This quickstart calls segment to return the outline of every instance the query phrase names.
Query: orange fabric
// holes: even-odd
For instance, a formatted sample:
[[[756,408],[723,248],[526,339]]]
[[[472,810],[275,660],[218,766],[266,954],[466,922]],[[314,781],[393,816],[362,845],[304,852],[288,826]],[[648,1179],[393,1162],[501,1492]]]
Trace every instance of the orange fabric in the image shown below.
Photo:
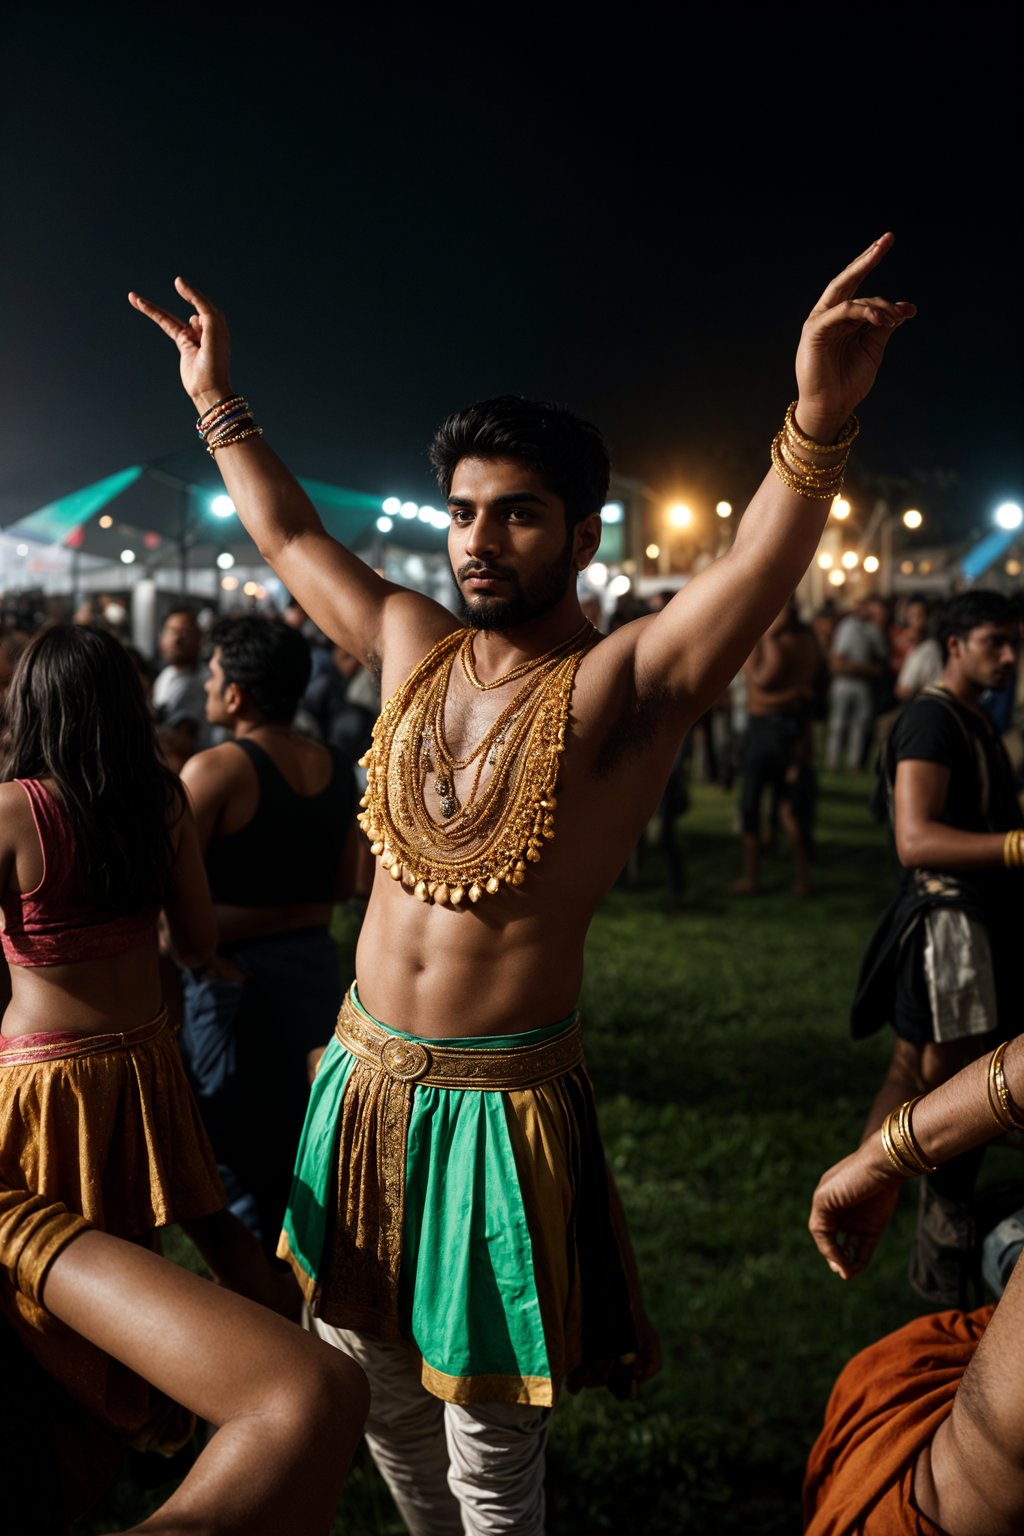
[[[810,1454],[804,1488],[805,1536],[944,1536],[942,1530],[915,1508],[912,1498],[915,1459],[950,1413],[955,1393],[994,1310],[987,1306],[971,1313],[947,1312],[920,1317],[856,1355],[841,1372],[827,1405],[824,1428]]]

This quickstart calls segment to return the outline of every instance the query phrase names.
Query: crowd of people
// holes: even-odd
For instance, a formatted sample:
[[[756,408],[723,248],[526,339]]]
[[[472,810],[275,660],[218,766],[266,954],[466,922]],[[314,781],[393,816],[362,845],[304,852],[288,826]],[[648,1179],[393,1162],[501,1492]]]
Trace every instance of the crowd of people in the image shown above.
[[[0,904],[11,991],[0,1035],[0,1343],[6,1370],[5,1445],[20,1448],[4,1492],[20,1532],[61,1532],[109,1478],[121,1445],[181,1447],[197,1414],[219,1428],[165,1507],[136,1530],[325,1533],[361,1431],[412,1536],[544,1532],[544,1464],[550,1416],[563,1385],[633,1396],[662,1366],[584,1062],[577,1003],[589,920],[654,814],[675,823],[682,741],[701,724],[710,761],[715,703],[741,672],[748,702],[741,807],[746,893],[758,890],[763,792],[792,844],[798,889],[808,889],[814,813],[813,722],[827,713],[828,751],[860,770],[894,657],[920,650],[926,619],[853,612],[828,637],[800,620],[791,597],[816,548],[886,345],[915,306],[856,294],[892,243],[884,235],[828,285],[806,321],[795,363],[798,388],[731,550],[652,612],[602,634],[579,604],[577,578],[597,551],[610,466],[600,433],[562,408],[501,396],[449,416],[430,452],[451,516],[449,547],[460,615],[387,581],[331,539],[231,382],[225,317],[181,278],[188,320],[132,294],[132,303],[174,342],[199,433],[259,550],[297,600],[281,620],[237,615],[203,635],[187,608],[165,616],[159,677],[99,624],[52,624],[17,646],[4,705],[0,789]],[[1007,1034],[1014,1002],[1003,903],[1024,859],[1021,811],[984,698],[1013,686],[1015,618],[1001,598],[976,593],[951,604],[936,633],[940,670],[890,729],[883,775],[896,850],[913,890],[913,972],[868,967],[873,1025],[892,1024],[898,1048],[860,1149],[821,1180],[810,1226],[823,1255],[845,1277],[867,1264],[903,1178],[936,1175],[1024,1121],[1024,1053]],[[915,1368],[921,1341],[884,1347],[838,1383],[806,1483],[810,1530],[1005,1536],[1024,1516],[1016,1374],[1000,1365],[1015,1336],[1016,1277],[996,1311],[931,1322],[958,1362],[934,1395]],[[354,982],[343,996],[328,927],[335,902],[365,900]],[[172,1222],[185,1228],[220,1286],[181,1273],[155,1252],[157,1231]],[[887,1451],[864,1473],[866,1435],[878,1426]],[[307,645],[311,623],[334,645]]]

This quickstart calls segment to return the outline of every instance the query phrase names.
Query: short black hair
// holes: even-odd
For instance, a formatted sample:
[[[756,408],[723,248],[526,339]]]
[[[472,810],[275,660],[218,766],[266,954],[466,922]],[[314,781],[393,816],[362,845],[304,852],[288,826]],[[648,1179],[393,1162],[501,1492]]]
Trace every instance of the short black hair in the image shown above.
[[[972,630],[988,624],[1009,626],[1015,623],[1011,601],[1001,593],[986,589],[974,589],[952,599],[942,611],[937,628],[937,637],[944,663],[948,658],[948,641],[953,637],[965,638]]]
[[[569,529],[584,519],[601,512],[607,497],[610,472],[609,456],[599,429],[560,406],[508,394],[479,402],[449,416],[437,430],[428,453],[441,490],[447,500],[457,464],[464,458],[517,459],[539,473],[550,491],[563,500]]]
[[[300,632],[278,619],[247,615],[217,622],[212,634],[212,645],[218,650],[226,684],[235,683],[267,720],[290,723],[310,678],[311,662],[309,646]]]

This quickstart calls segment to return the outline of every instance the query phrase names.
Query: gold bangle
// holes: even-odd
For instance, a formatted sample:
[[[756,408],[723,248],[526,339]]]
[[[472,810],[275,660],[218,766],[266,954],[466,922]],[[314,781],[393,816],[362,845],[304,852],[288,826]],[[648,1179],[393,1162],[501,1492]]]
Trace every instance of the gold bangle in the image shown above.
[[[903,1177],[914,1177],[926,1171],[933,1171],[924,1164],[923,1159],[913,1158],[907,1153],[906,1144],[901,1137],[898,1141],[899,1131],[899,1118],[905,1106],[901,1106],[888,1114],[881,1126],[881,1137],[885,1152],[895,1170]]]
[[[994,1117],[1004,1130],[1024,1130],[1024,1117],[1011,1098],[1005,1076],[1003,1065],[1003,1060],[1009,1041],[1005,1041],[994,1050],[990,1059],[987,1086],[989,1101]]]
[[[861,429],[857,416],[852,413],[844,425],[838,439],[832,444],[822,444],[806,437],[801,433],[795,422],[795,412],[799,401],[793,400],[786,411],[783,429],[795,445],[812,454],[829,454],[843,449],[848,450]]]
[[[1018,868],[1024,866],[1024,830],[1016,827],[1005,834],[1003,849],[1003,863],[1006,868]]]
[[[781,448],[783,434],[781,430],[771,442],[771,457],[773,468],[777,476],[786,486],[797,494],[809,499],[832,501],[842,488],[845,465],[844,461],[837,474],[824,483],[809,474],[802,474],[792,468],[782,456]]]
[[[881,1126],[881,1137],[884,1150],[895,1171],[903,1177],[910,1176],[894,1149],[888,1129],[888,1116]]]
[[[897,1113],[897,1130],[909,1159],[916,1163],[921,1173],[930,1174],[937,1171],[937,1165],[931,1165],[925,1158],[913,1132],[911,1118],[913,1110],[923,1096],[919,1095],[903,1103]]]
[[[797,455],[788,439],[783,437],[779,445],[781,456],[789,468],[798,476],[820,481],[835,479],[842,476],[847,462],[846,455],[834,464],[824,467],[808,462]]]

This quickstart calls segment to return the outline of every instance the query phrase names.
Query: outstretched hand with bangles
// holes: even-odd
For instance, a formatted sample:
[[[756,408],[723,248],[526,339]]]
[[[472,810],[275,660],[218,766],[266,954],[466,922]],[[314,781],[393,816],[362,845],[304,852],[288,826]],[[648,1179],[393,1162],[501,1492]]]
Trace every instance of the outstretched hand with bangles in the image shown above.
[[[799,394],[795,418],[801,431],[819,443],[831,443],[873,385],[887,343],[897,327],[916,314],[916,305],[905,301],[894,302],[879,296],[855,298],[857,288],[891,248],[894,236],[886,232],[830,282],[804,324],[796,360],[796,371]]]

